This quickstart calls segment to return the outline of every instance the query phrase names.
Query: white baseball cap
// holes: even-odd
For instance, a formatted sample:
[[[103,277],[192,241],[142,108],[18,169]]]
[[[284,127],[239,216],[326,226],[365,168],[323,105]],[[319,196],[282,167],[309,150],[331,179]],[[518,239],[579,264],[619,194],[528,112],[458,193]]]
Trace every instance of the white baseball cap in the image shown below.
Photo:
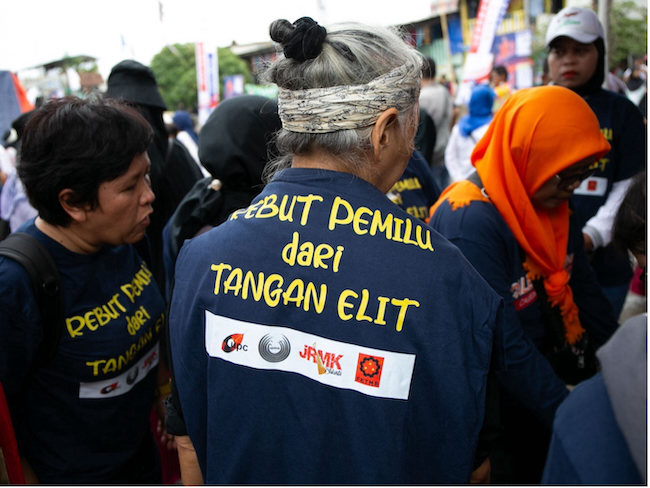
[[[552,41],[561,36],[565,36],[585,44],[593,43],[597,38],[604,38],[604,31],[596,13],[592,10],[578,7],[568,7],[559,11],[552,19],[547,30],[545,40],[545,47],[548,47]]]

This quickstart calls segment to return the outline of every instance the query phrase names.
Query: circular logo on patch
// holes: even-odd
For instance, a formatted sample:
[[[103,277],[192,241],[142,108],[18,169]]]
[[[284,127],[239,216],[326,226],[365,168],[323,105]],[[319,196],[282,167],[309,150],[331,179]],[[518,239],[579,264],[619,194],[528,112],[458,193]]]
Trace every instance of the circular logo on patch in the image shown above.
[[[136,367],[128,373],[126,381],[128,385],[132,385],[138,377],[139,369],[140,368]]]
[[[222,343],[222,350],[227,353],[234,351],[240,346],[243,340],[243,334],[232,334],[224,339]]]
[[[268,362],[275,363],[285,360],[290,355],[291,348],[289,340],[283,334],[267,334],[260,340],[259,347],[259,352],[262,358]]]
[[[381,366],[378,361],[374,357],[369,356],[362,359],[359,364],[359,370],[364,376],[369,377],[373,377],[377,375],[381,370]]]

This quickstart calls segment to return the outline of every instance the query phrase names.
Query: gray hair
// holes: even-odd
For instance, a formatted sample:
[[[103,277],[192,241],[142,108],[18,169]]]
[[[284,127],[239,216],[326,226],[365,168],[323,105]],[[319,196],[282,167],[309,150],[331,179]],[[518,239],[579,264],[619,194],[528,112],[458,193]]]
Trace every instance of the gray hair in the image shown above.
[[[374,26],[355,23],[342,23],[329,26],[320,54],[316,57],[302,62],[279,55],[278,59],[262,74],[264,80],[289,90],[300,90],[338,86],[365,84],[399,66],[406,65],[419,80],[421,73],[422,55],[412,47],[406,44],[400,31],[394,28]],[[290,165],[295,155],[304,155],[319,151],[334,155],[356,175],[367,165],[364,156],[372,147],[370,137],[374,125],[366,127],[319,134],[291,132],[282,128],[275,137],[281,156],[269,164],[265,171],[265,178],[269,180],[273,173]],[[399,127],[406,139],[409,124],[417,115],[417,96],[414,103],[401,109],[398,116]],[[274,22],[271,27],[273,37]]]

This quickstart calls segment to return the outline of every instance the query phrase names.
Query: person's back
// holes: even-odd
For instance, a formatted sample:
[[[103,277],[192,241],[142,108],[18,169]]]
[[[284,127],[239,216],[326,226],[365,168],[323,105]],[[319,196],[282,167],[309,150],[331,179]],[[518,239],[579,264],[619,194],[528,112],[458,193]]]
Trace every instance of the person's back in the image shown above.
[[[609,342],[598,353],[603,370],[592,378],[577,386],[559,408],[554,425],[554,431],[542,480],[543,484],[633,485],[646,483],[647,379],[647,313],[631,317],[620,327]]]
[[[191,366],[174,359],[175,377],[181,396],[191,394],[195,401],[182,403],[192,437],[209,483],[467,483],[482,415],[483,370],[489,362],[492,332],[487,324],[499,316],[498,302],[455,248],[419,221],[398,209],[367,183],[348,175],[321,172],[319,184],[304,180],[317,170],[288,169],[269,184],[253,206],[233,214],[233,219],[185,244],[179,256],[170,318],[174,356],[204,342],[209,356],[196,356]],[[462,307],[455,306],[457,297],[472,289],[472,299]],[[200,412],[218,412],[223,421],[214,424]],[[181,322],[195,325],[205,319],[205,327],[172,327]],[[416,264],[419,274],[403,274]],[[355,213],[369,221],[351,220]],[[204,382],[218,387],[197,387]],[[478,316],[486,325],[477,327]],[[367,449],[368,445],[391,448]]]
[[[444,164],[444,153],[450,134],[453,115],[453,100],[447,88],[443,85],[435,81],[435,62],[429,58],[425,58],[426,66],[423,75],[423,83],[419,99],[420,107],[426,111],[433,120],[436,128],[436,143],[434,148],[432,160],[428,163],[433,166],[439,166]]]
[[[428,220],[428,210],[433,205],[440,195],[441,191],[434,179],[431,170],[423,156],[419,151],[414,150],[412,155],[404,172],[399,180],[395,184],[387,194],[388,198],[410,215],[424,221]]]
[[[166,275],[166,289],[169,294],[173,281],[175,259],[184,241],[225,221],[233,211],[247,207],[263,187],[262,174],[271,154],[277,152],[271,143],[273,135],[281,126],[277,111],[277,101],[254,95],[243,95],[223,101],[213,112],[203,126],[199,140],[199,153],[205,166],[209,169],[211,176],[198,181],[183,199],[163,229],[163,252]]]
[[[493,116],[492,107],[496,96],[493,90],[487,85],[478,85],[473,89],[468,107],[469,113],[459,119],[458,123],[454,126],[445,151],[445,165],[452,181],[459,181],[468,177],[474,170],[470,158],[473,150],[478,141],[483,137]]]
[[[282,162],[292,165],[275,173],[269,184],[248,208],[235,212],[227,222],[186,243],[178,256],[169,325],[174,382],[199,470],[198,477],[209,483],[298,484],[469,483],[485,402],[485,379],[492,354],[493,335],[502,327],[501,301],[454,247],[426,225],[397,207],[386,196],[408,164],[417,124],[417,99],[421,73],[420,55],[391,30],[359,24],[334,25],[328,31],[307,17],[292,24],[283,19],[272,23],[271,38],[282,45],[285,54],[267,72],[268,79],[280,86],[278,102],[282,126],[277,138]],[[331,75],[326,87],[311,68]],[[466,290],[472,290],[471,301],[460,298]],[[350,98],[329,95],[346,92]],[[188,439],[177,437],[183,447]]]

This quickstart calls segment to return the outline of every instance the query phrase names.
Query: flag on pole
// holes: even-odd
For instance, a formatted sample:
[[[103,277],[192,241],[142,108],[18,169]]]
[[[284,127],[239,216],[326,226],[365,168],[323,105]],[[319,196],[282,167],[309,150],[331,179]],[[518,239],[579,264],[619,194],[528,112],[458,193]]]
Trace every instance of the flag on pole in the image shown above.
[[[217,50],[216,45],[202,42],[195,43],[195,51],[197,78],[198,98],[198,118],[199,126],[202,126],[207,120],[211,112],[215,109],[219,102],[219,80]]]
[[[472,86],[487,79],[493,67],[494,56],[491,52],[496,32],[504,17],[510,0],[480,0],[478,11],[469,50],[466,56],[463,68],[462,84],[459,90],[457,102],[467,104]]]

